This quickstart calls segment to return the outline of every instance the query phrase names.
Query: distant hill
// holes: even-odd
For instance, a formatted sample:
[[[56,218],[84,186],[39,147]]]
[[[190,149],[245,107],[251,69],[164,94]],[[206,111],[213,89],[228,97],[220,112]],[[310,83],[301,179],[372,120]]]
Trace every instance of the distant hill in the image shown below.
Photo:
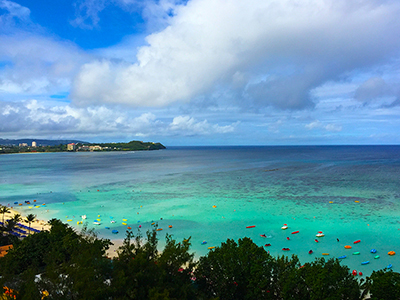
[[[18,146],[19,144],[26,143],[30,146],[34,140],[37,144],[37,146],[53,146],[63,144],[75,143],[79,143],[88,144],[88,142],[81,141],[77,140],[55,140],[35,139],[4,139],[0,138],[0,145],[6,146],[10,146],[15,145],[13,146]]]

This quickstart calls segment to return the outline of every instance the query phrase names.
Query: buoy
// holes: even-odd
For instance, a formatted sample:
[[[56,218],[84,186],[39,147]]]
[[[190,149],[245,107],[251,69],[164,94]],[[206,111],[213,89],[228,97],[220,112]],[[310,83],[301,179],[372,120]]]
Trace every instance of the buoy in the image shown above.
[[[170,225],[167,227],[171,228],[174,226]]]
[[[33,200],[35,202],[38,200]]]
[[[140,228],[143,226],[139,225],[139,229]]]
[[[364,274],[360,271],[359,274],[361,276]]]
[[[257,226],[254,225],[250,225],[252,226],[246,226],[246,228],[253,228]]]
[[[288,238],[287,236],[287,240],[290,240],[289,236]]]

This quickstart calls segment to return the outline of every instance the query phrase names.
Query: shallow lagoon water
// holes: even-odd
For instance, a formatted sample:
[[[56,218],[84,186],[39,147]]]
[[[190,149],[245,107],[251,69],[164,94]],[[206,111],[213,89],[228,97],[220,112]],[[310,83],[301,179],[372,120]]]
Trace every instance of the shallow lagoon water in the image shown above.
[[[101,237],[123,239],[126,227],[131,226],[135,232],[140,223],[144,232],[154,221],[164,230],[159,232],[161,244],[167,232],[178,240],[191,236],[192,249],[198,256],[206,254],[209,246],[217,246],[228,238],[238,239],[247,236],[259,245],[271,244],[266,250],[275,255],[298,255],[302,262],[310,261],[326,252],[331,257],[347,256],[342,263],[367,275],[374,270],[381,269],[392,263],[394,271],[400,271],[400,169],[400,146],[325,146],[319,147],[173,147],[166,150],[145,152],[71,153],[0,155],[0,203],[5,205],[17,202],[25,204],[17,207],[25,214],[34,212],[41,219],[58,218],[76,227],[81,215],[87,215],[88,226],[96,229]],[[323,231],[326,235],[321,238],[314,237],[318,231]],[[102,225],[93,225],[93,220],[100,218]],[[386,254],[391,250],[398,252],[394,257]],[[29,200],[32,204],[35,198],[36,205],[26,205],[24,201]],[[286,231],[280,228],[285,222],[289,227]],[[111,233],[112,228],[120,231],[117,235]],[[378,249],[376,254],[369,253],[372,248]],[[345,249],[344,245],[351,245],[353,249]],[[360,265],[365,261],[370,261],[369,265]],[[127,225],[122,225],[123,219],[127,219]],[[284,246],[291,251],[281,251]],[[315,252],[311,255],[307,253],[311,249]],[[380,259],[373,259],[379,253]],[[251,225],[257,226],[253,228],[245,228]],[[357,240],[362,240],[357,244],[352,243]],[[351,255],[357,251],[360,255]],[[298,234],[290,233],[299,230]]]

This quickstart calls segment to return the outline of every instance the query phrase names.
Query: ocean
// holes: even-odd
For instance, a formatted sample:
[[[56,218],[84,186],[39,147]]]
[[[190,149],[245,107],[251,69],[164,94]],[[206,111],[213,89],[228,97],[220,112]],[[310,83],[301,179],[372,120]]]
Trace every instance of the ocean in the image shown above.
[[[27,154],[0,155],[0,204],[13,206],[24,214],[33,213],[40,219],[58,218],[79,230],[82,214],[87,216],[86,222],[89,228],[94,228],[100,237],[122,240],[129,225],[135,233],[140,225],[143,234],[155,221],[162,230],[159,234],[161,248],[167,233],[177,240],[191,237],[192,250],[197,257],[207,254],[209,247],[218,246],[228,238],[235,239],[250,237],[257,245],[264,246],[273,256],[297,254],[303,263],[329,253],[325,258],[337,258],[346,254],[341,263],[367,275],[392,263],[394,271],[400,272],[400,205],[400,146],[277,146],[225,147],[169,147],[165,150],[134,152],[98,152]],[[318,231],[325,233],[324,237],[316,238]],[[399,253],[393,256],[386,254],[392,250]],[[288,230],[281,230],[283,224],[288,224]],[[350,245],[353,249],[345,249],[344,245]],[[372,254],[370,249],[376,249],[378,253]],[[113,229],[118,230],[118,234],[111,234]],[[101,225],[92,224],[98,219]]]

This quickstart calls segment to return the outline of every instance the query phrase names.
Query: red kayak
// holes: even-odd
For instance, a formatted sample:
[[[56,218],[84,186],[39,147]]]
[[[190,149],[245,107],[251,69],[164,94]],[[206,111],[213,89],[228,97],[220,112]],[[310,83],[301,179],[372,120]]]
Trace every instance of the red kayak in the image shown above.
[[[352,242],[355,244],[362,242],[361,241],[361,240],[357,240],[357,241]]]
[[[283,251],[289,251],[291,249],[287,248],[282,248]]]
[[[253,225],[252,226],[248,226],[245,228],[253,228],[257,226]]]
[[[299,231],[295,231],[290,234],[295,234],[299,233]]]
[[[271,244],[265,244],[265,247],[267,247],[271,246]]]
[[[316,239],[315,238],[315,242],[319,243],[318,242],[320,241]]]

